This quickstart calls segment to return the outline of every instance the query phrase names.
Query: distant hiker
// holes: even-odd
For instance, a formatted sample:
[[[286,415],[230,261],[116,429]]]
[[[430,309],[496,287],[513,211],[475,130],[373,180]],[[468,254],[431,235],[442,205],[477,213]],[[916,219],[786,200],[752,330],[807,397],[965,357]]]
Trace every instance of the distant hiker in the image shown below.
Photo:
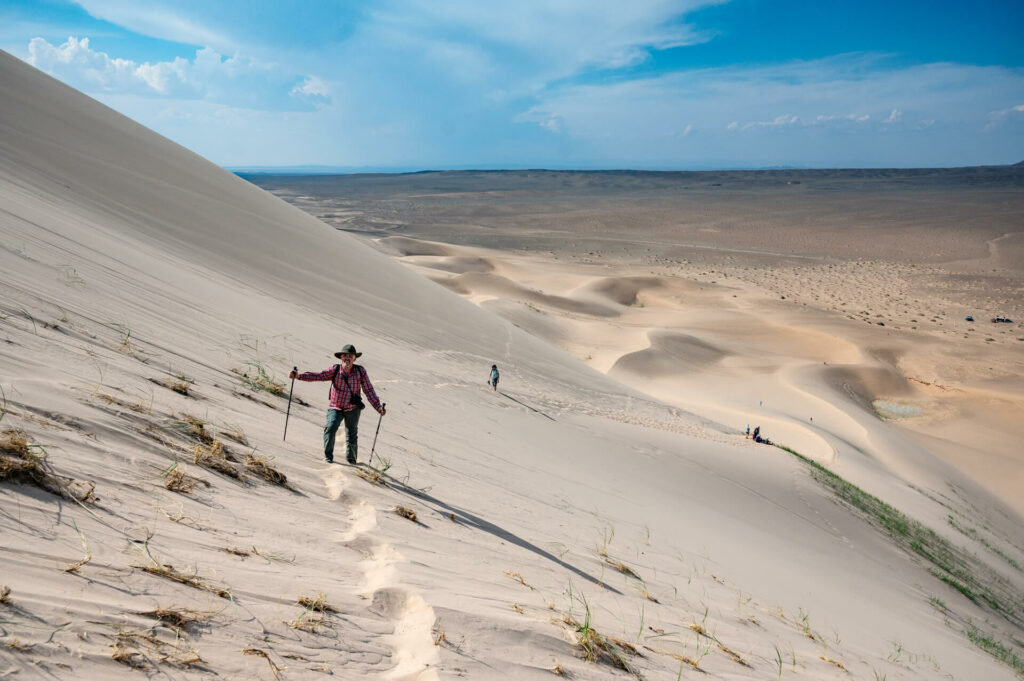
[[[749,438],[751,432],[749,424],[746,427],[745,438]]]
[[[499,379],[499,372],[497,366],[494,364],[492,364],[490,375],[488,383],[492,386],[493,390],[496,391],[496,387],[498,383]]]
[[[364,367],[353,363],[362,353],[356,351],[354,345],[348,344],[333,356],[340,359],[340,363],[320,372],[290,373],[290,378],[297,378],[301,381],[331,381],[329,404],[324,431],[324,458],[327,463],[333,463],[333,455],[336,433],[341,424],[345,425],[346,455],[347,462],[356,464],[358,445],[357,440],[360,411],[365,407],[360,395],[361,390],[365,390],[367,397],[374,408],[383,416],[386,412],[375,392]]]
[[[755,441],[755,442],[759,441],[760,426],[756,426],[753,432],[753,437]]]

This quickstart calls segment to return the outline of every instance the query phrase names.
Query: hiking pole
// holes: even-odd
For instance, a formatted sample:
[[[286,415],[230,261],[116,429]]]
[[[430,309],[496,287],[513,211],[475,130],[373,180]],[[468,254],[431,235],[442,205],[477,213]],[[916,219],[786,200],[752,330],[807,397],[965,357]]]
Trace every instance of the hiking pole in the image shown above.
[[[368,465],[372,465],[372,460],[375,448],[375,446],[379,432],[383,414],[379,415],[378,425],[375,434]],[[386,409],[386,403],[381,403],[382,410]]]
[[[288,421],[290,414],[290,408],[292,400],[292,395],[294,387],[295,377],[292,378],[291,387],[289,392],[288,405],[286,415],[286,419],[284,429],[283,441],[286,440]],[[293,367],[293,372],[297,372],[297,366]]]

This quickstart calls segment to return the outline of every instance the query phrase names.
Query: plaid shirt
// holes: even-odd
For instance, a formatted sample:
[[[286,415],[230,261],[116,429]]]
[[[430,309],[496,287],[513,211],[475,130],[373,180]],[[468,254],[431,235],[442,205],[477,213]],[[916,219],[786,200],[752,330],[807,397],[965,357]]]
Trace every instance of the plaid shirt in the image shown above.
[[[343,373],[340,365],[335,365],[321,372],[306,372],[296,375],[300,381],[325,381],[333,379],[330,391],[329,404],[328,408],[345,412],[353,410],[355,406],[351,403],[351,396],[360,394],[360,389],[364,390],[371,405],[379,412],[381,408],[380,402],[369,379],[365,368],[360,365],[353,365],[352,371],[348,374]]]

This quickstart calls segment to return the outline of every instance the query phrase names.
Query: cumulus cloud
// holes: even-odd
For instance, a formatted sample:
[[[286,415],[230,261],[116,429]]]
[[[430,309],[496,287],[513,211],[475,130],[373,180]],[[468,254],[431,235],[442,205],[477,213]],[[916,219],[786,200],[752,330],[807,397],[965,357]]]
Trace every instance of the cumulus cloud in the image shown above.
[[[237,55],[226,57],[209,48],[198,49],[192,61],[179,57],[171,61],[138,63],[131,60],[112,57],[107,53],[93,49],[88,38],[77,38],[73,36],[61,45],[53,45],[42,38],[33,38],[29,44],[28,63],[88,93],[123,94],[181,99],[196,99],[254,108],[303,110],[330,100],[327,86],[317,77],[307,77],[296,85],[297,77],[274,67]]]

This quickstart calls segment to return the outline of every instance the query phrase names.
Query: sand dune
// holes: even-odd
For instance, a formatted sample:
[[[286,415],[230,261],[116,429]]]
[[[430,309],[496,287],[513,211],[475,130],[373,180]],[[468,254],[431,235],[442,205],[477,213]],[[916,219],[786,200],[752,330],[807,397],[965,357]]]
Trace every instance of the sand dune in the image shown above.
[[[0,674],[14,678],[221,678],[550,679],[555,668],[577,679],[778,678],[794,679],[905,678],[1013,679],[1014,671],[971,641],[973,631],[1016,649],[1023,623],[1013,605],[1024,582],[1020,518],[903,431],[847,404],[852,397],[818,393],[820,363],[785,354],[786,332],[747,362],[766,371],[739,370],[736,341],[715,330],[715,319],[756,333],[801,326],[792,311],[757,322],[742,288],[697,280],[683,307],[662,287],[637,289],[637,306],[572,296],[612,274],[553,262],[545,272],[531,254],[507,263],[494,252],[398,243],[405,258],[479,258],[494,264],[494,273],[435,271],[437,278],[459,278],[471,293],[491,292],[482,309],[420,276],[430,261],[406,267],[0,53],[0,375],[4,482],[0,482]],[[323,464],[320,449],[325,386],[297,383],[284,442],[289,368],[326,369],[342,343],[355,343],[389,414],[363,413],[361,460],[380,422],[373,469]],[[601,345],[591,362],[605,362],[648,347],[651,331],[690,319],[704,322],[676,352],[716,346],[727,356],[679,379],[630,388],[495,315],[525,295],[549,329]],[[836,471],[935,531],[892,535],[876,515],[843,502],[791,453],[745,441],[735,423],[757,413]],[[870,355],[874,343],[844,337],[825,347],[851,353],[850,343],[879,366],[906,365],[907,354]],[[632,176],[571,174],[568,182],[584,186],[636,186]],[[608,645],[600,660],[583,660],[585,623]],[[503,369],[498,393],[483,385],[492,362]],[[816,425],[797,423],[790,409],[813,409]],[[730,415],[687,411],[684,400]],[[913,546],[929,551],[956,562],[939,565]],[[35,463],[39,477],[7,473]],[[315,190],[295,193],[316,204]]]
[[[721,349],[687,334],[658,331],[648,334],[651,344],[647,349],[623,355],[615,364],[609,373],[614,375],[619,372],[626,372],[634,374],[642,379],[667,377],[696,370],[721,361],[727,355]]]

